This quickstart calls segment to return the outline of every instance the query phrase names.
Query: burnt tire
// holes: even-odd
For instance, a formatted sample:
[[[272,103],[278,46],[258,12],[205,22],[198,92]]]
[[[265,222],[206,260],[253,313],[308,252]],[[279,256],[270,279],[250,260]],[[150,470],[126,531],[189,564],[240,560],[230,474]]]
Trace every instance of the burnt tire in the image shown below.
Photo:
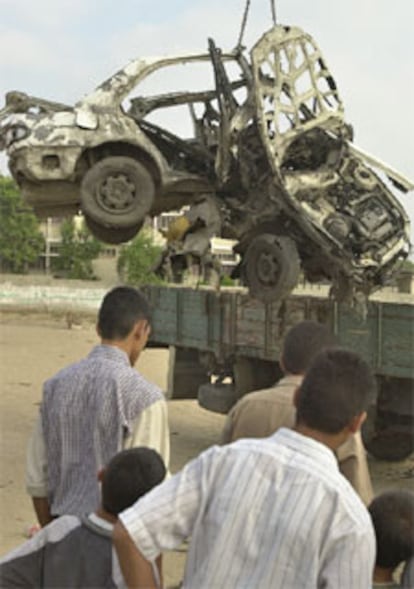
[[[241,266],[241,277],[243,282],[248,288],[251,296],[266,303],[279,299],[289,294],[298,282],[300,271],[300,260],[296,245],[293,240],[285,236],[278,236],[271,234],[262,234],[253,238],[244,254]]]
[[[111,244],[119,244],[127,242],[133,239],[143,226],[143,222],[139,224],[128,227],[108,227],[101,225],[86,215],[84,215],[86,224],[88,228],[95,237],[95,238],[104,243]]]
[[[147,168],[141,163],[129,157],[121,156],[112,156],[100,160],[87,171],[82,180],[80,189],[81,197],[81,207],[85,215],[100,226],[111,228],[130,228],[142,223],[153,205],[155,194],[155,187],[153,179]]]

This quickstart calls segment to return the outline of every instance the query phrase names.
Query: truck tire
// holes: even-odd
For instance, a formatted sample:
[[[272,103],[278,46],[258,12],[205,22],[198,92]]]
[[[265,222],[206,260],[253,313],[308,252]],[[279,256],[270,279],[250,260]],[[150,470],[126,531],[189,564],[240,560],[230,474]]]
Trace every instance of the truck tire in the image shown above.
[[[390,461],[397,461],[405,459],[413,453],[414,449],[414,433],[411,428],[401,426],[397,422],[393,423],[388,419],[386,423],[382,423],[377,414],[376,408],[373,407],[368,410],[368,416],[362,427],[362,438],[367,451],[374,457],[381,460]]]
[[[141,224],[153,205],[155,194],[155,187],[153,179],[150,173],[144,165],[130,157],[122,156],[111,156],[100,160],[87,170],[82,180],[80,189],[81,195],[81,208],[87,216],[101,226],[112,228],[129,228]]]
[[[246,250],[241,265],[241,275],[243,283],[248,287],[251,296],[265,303],[282,298],[291,292],[298,282],[300,271],[300,258],[294,241],[288,237],[264,233],[253,238]]]
[[[232,383],[208,383],[200,386],[198,390],[198,402],[200,406],[207,410],[223,414],[227,414],[232,407],[237,401],[239,397]]]
[[[207,368],[199,362],[199,354],[197,350],[171,346],[170,351],[168,375],[167,399],[196,399],[200,385],[209,383],[210,379]]]

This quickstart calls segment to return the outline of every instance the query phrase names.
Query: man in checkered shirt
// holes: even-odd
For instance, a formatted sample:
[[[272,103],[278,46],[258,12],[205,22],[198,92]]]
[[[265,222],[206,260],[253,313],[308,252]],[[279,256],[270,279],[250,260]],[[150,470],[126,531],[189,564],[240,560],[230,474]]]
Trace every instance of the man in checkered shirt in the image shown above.
[[[95,475],[121,449],[140,446],[150,447],[158,451],[168,469],[169,457],[169,434],[166,402],[160,389],[146,379],[133,367],[149,338],[151,317],[148,302],[138,290],[130,287],[116,287],[105,295],[98,315],[97,330],[102,342],[93,348],[87,357],[61,370],[44,384],[40,413],[28,446],[26,477],[27,489],[32,498],[37,517],[42,527],[61,514],[81,516],[94,510],[99,503],[100,491]]]

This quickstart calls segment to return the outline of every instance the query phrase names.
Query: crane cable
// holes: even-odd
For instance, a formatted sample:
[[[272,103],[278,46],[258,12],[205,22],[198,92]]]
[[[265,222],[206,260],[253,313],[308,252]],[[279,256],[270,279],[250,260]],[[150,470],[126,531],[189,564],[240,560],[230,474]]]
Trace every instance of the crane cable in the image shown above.
[[[271,5],[271,9],[272,15],[273,24],[275,27],[277,23],[276,12],[275,0],[270,0]]]
[[[245,8],[244,10],[241,27],[237,44],[237,48],[242,47],[242,43],[247,23],[248,13],[250,8],[251,0],[246,0]],[[276,26],[277,22],[276,13],[276,9],[275,0],[270,0],[273,25]]]
[[[243,15],[241,27],[238,40],[237,46],[239,49],[242,45],[242,42],[246,27],[248,14],[250,6],[251,0],[246,0],[246,3]]]

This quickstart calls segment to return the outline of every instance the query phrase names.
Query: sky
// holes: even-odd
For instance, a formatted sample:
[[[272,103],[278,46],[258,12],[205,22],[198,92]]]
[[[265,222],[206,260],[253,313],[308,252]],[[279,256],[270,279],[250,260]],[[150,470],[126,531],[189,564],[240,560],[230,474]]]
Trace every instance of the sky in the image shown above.
[[[0,109],[4,103],[4,94],[10,90],[19,90],[40,97],[72,104],[132,59],[143,56],[206,51],[208,37],[213,37],[222,50],[230,50],[236,45],[246,0],[0,0]],[[414,181],[414,37],[412,30],[414,19],[414,0],[275,0],[277,23],[299,26],[312,35],[318,44],[337,83],[345,108],[346,120],[354,126],[354,142]],[[272,25],[270,0],[251,0],[244,42],[247,49]],[[193,89],[198,83],[197,74],[189,70],[180,79],[181,89]],[[414,225],[414,191],[401,199]],[[154,81],[155,92],[171,90],[171,77],[165,76]],[[6,159],[0,155],[0,173],[7,173]]]

